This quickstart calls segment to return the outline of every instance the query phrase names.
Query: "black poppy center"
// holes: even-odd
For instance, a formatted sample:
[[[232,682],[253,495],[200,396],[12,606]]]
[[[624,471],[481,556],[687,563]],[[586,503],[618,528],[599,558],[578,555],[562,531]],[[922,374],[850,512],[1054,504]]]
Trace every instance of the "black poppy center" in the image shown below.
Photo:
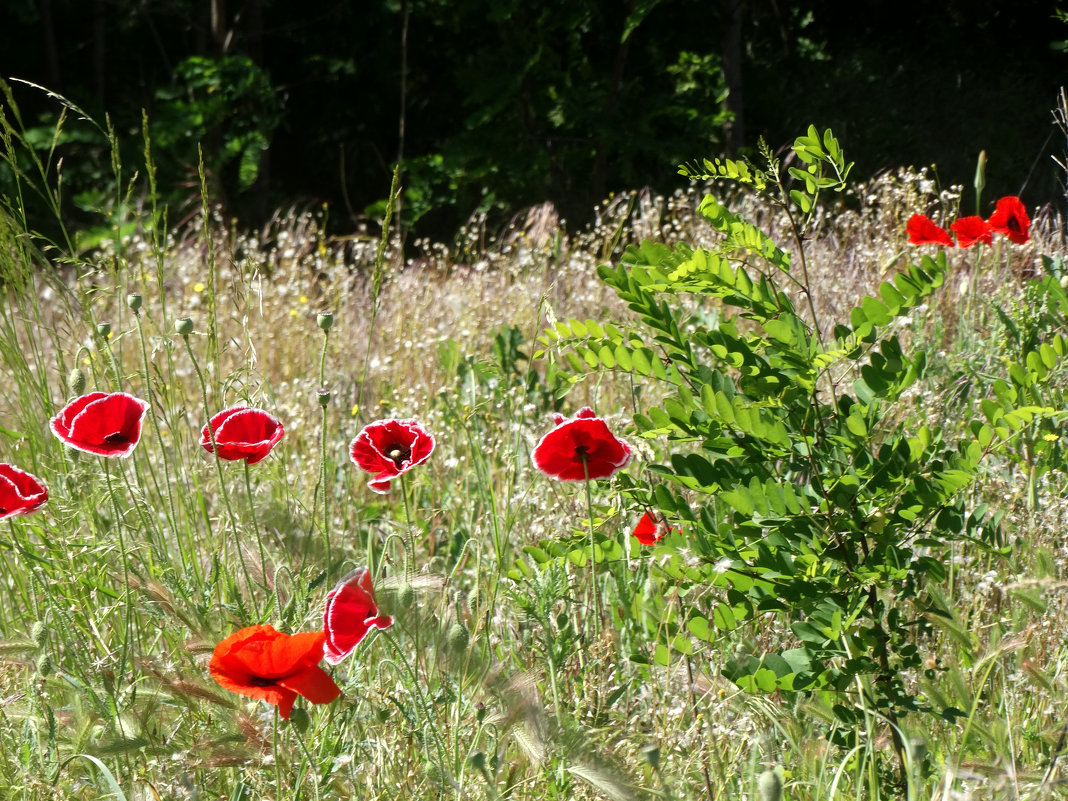
[[[105,443],[112,444],[125,443],[129,442],[129,438],[122,432],[115,432],[104,437]]]
[[[575,455],[582,460],[585,461],[588,459],[590,452],[589,446],[585,445],[580,445],[575,447]]]
[[[411,455],[411,451],[410,447],[406,447],[398,444],[393,446],[386,455],[398,468],[402,467],[404,462],[410,459]]]
[[[1008,229],[1016,233],[1022,232],[1022,227],[1019,220],[1013,217],[1008,220],[1007,225]]]
[[[276,680],[270,679],[264,677],[252,675],[246,682],[248,686],[263,687],[268,687],[276,684]]]

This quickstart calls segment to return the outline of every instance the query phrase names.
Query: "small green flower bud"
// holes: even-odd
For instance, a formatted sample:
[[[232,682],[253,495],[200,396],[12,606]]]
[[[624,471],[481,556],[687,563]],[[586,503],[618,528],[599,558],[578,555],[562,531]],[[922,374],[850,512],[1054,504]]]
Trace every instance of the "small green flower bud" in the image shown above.
[[[414,605],[416,598],[416,592],[414,587],[409,583],[404,583],[399,589],[397,593],[397,599],[398,607],[402,609],[409,609]]]
[[[661,752],[659,746],[653,743],[647,743],[640,748],[640,754],[643,760],[651,767],[655,770],[658,770],[660,756]]]
[[[47,643],[49,633],[45,623],[42,619],[34,622],[31,628],[30,636],[35,646],[39,649],[43,649]]]
[[[36,669],[38,674],[42,677],[47,677],[52,673],[53,669],[52,659],[48,653],[41,653],[36,661]]]
[[[75,367],[69,373],[67,379],[67,385],[69,393],[74,396],[79,396],[83,394],[85,390],[87,381],[85,373],[79,368]]]
[[[776,770],[772,769],[766,769],[758,778],[757,782],[758,794],[761,801],[781,801],[783,790],[782,778]]]
[[[482,723],[484,721],[486,714],[486,707],[484,703],[480,702],[476,705],[476,719],[478,723]]]
[[[136,293],[132,293],[127,295],[126,301],[129,308],[135,312],[137,312],[141,309],[143,301],[142,296]]]
[[[96,329],[98,335],[103,338],[107,338],[111,334],[112,328],[110,322],[102,322],[97,324]]]
[[[291,710],[290,717],[290,722],[297,730],[301,735],[305,734],[310,724],[310,717],[307,711],[300,707],[296,707]]]
[[[321,407],[325,408],[329,405],[331,398],[331,393],[329,389],[325,388],[320,388],[316,390],[317,401]]]
[[[469,763],[473,768],[481,773],[485,772],[486,768],[486,754],[481,751],[476,751],[469,756]]]
[[[334,316],[332,313],[324,312],[318,314],[316,318],[317,325],[322,331],[327,332],[331,329],[334,321]]]
[[[449,629],[446,636],[446,643],[449,651],[455,653],[459,653],[467,649],[470,639],[470,631],[461,623],[456,621]]]
[[[187,317],[188,318],[181,318],[175,321],[175,329],[178,334],[184,337],[186,337],[193,333],[194,327],[192,319]]]

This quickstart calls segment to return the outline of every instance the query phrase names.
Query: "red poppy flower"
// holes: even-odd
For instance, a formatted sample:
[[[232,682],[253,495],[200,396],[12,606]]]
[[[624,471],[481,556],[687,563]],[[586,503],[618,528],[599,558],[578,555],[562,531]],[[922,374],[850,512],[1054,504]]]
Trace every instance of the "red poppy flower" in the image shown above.
[[[643,545],[653,545],[675,529],[659,519],[647,510],[639,520],[631,534]]]
[[[978,242],[988,245],[992,243],[993,232],[989,224],[979,216],[969,216],[958,219],[950,225],[957,238],[960,247],[967,248]]]
[[[1029,232],[1030,219],[1023,204],[1017,196],[1006,196],[998,200],[995,211],[988,220],[988,224],[993,231],[1004,235],[1017,244],[1023,244],[1030,240]]]
[[[341,691],[331,678],[317,665],[323,657],[325,632],[303,633],[292,635],[279,632],[269,625],[258,625],[240,629],[217,645],[209,665],[210,674],[222,687],[248,697],[262,700],[277,706],[283,719],[288,719],[297,694],[313,703],[326,704],[340,696]]]
[[[77,398],[66,405],[50,422],[51,431],[67,445],[78,450],[104,456],[126,457],[130,455],[140,439],[142,427],[142,420],[149,406],[146,402],[125,393],[92,392]]]
[[[954,248],[955,244],[949,233],[937,225],[928,217],[918,214],[914,214],[909,219],[906,226],[910,244],[918,245],[927,244],[937,244]]]
[[[379,616],[370,573],[366,567],[360,567],[343,577],[327,596],[324,619],[326,637],[324,657],[329,664],[336,665],[351,653],[373,627],[385,629],[392,625],[393,618],[385,615]]]
[[[567,481],[608,478],[628,463],[631,457],[631,448],[626,442],[612,434],[603,419],[596,417],[591,408],[585,406],[571,420],[559,415],[555,416],[556,426],[543,437],[533,451],[533,460],[536,467],[548,476]]]
[[[435,439],[414,419],[398,420],[390,419],[374,421],[363,428],[350,445],[350,459],[363,470],[377,475],[368,483],[372,490],[379,493],[389,492],[391,480],[429,459],[435,447]]]
[[[0,463],[0,519],[29,514],[38,510],[49,498],[47,487],[36,477],[29,473],[6,463]]]
[[[281,422],[265,411],[239,406],[218,413],[211,418],[210,422],[219,458],[230,461],[246,459],[247,464],[254,464],[264,459],[285,434]],[[212,453],[212,445],[208,426],[204,425],[200,443],[205,450]]]

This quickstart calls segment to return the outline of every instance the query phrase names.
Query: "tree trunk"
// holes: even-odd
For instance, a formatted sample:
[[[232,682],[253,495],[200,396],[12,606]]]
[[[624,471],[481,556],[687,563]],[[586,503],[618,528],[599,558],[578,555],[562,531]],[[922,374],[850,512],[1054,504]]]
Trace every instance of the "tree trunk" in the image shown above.
[[[746,139],[744,120],[742,65],[742,33],[743,11],[745,0],[723,0],[723,19],[722,62],[728,93],[725,103],[726,110],[733,114],[733,119],[725,125],[726,145],[728,152],[735,153],[745,145]]]

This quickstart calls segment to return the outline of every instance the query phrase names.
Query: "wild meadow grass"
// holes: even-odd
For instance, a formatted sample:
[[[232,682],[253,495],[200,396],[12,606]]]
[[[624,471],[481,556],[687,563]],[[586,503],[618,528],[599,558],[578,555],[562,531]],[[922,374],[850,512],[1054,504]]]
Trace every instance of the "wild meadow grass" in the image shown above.
[[[665,458],[664,442],[638,437],[631,418],[658,391],[606,372],[560,392],[551,358],[532,359],[543,329],[557,319],[624,321],[630,313],[596,274],[640,238],[700,245],[718,236],[695,212],[701,191],[659,197],[645,190],[608,199],[590,229],[572,232],[547,204],[492,232],[477,218],[453,243],[399,242],[394,233],[331,237],[320,210],[282,212],[261,231],[241,232],[205,199],[202,214],[176,227],[132,189],[114,211],[116,235],[86,250],[42,237],[16,197],[0,213],[0,459],[40,477],[51,495],[39,513],[5,520],[0,557],[0,797],[5,799],[658,798],[1062,798],[1060,755],[1066,745],[1065,481],[1057,469],[1037,474],[1033,452],[990,464],[970,492],[1003,512],[1007,550],[996,557],[962,544],[939,591],[952,613],[923,644],[926,671],[903,677],[909,687],[963,711],[954,724],[919,715],[904,721],[908,776],[895,775],[891,738],[876,709],[861,720],[851,749],[832,744],[841,725],[824,693],[744,693],[720,674],[729,657],[755,644],[790,641],[792,633],[763,616],[661,666],[652,656],[659,616],[655,553],[628,536],[641,513],[611,482],[564,484],[538,473],[530,454],[555,414],[590,406],[636,451],[628,472]],[[930,372],[912,391],[905,424],[953,428],[987,375],[1006,359],[1005,326],[994,306],[1019,325],[1050,326],[1028,303],[1025,284],[1043,268],[1037,256],[1064,254],[1063,219],[1044,211],[1026,247],[951,252],[948,286],[898,326],[902,339],[929,352]],[[344,696],[327,706],[299,703],[287,722],[270,706],[223,690],[207,673],[214,645],[242,627],[265,623],[290,633],[321,630],[325,595],[340,577],[357,565],[370,568],[381,608],[396,619],[330,672]],[[852,190],[843,203],[821,208],[808,253],[817,313],[839,316],[907,259],[903,222],[917,210],[948,220],[962,205],[960,189],[938,190],[925,172],[899,171]],[[129,458],[109,460],[65,448],[47,423],[72,397],[93,391],[128,393],[149,403],[140,441]],[[365,424],[385,418],[417,418],[437,439],[434,454],[379,496],[348,457],[348,444]],[[283,423],[286,435],[264,462],[218,462],[198,441],[209,416],[238,404],[264,409]],[[583,543],[590,528],[620,545],[620,554],[589,571],[581,559],[541,562],[529,558],[547,542]],[[785,222],[739,194],[728,200],[773,232]],[[53,167],[41,164],[20,186],[47,192]],[[672,606],[698,602],[675,594]]]

